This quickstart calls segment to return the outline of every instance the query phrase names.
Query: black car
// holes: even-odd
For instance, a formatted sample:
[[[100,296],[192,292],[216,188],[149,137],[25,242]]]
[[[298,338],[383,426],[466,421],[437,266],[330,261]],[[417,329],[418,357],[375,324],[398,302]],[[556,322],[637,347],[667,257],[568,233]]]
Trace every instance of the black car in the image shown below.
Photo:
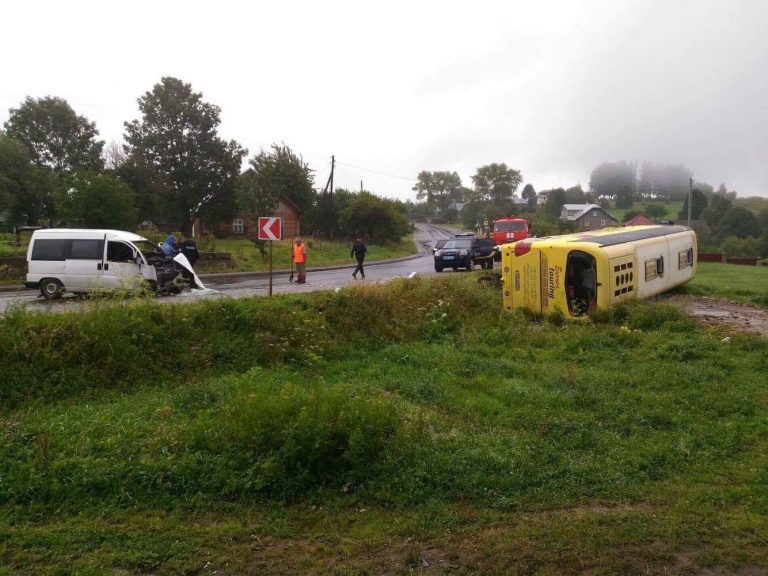
[[[447,239],[439,239],[441,240],[437,240],[433,249],[433,255],[442,248],[444,244],[449,240]]]
[[[474,267],[473,256],[473,239],[469,237],[455,237],[450,239],[438,250],[434,253],[434,264],[436,272],[441,272],[444,268],[449,267],[456,271],[459,268],[464,268],[469,271]]]

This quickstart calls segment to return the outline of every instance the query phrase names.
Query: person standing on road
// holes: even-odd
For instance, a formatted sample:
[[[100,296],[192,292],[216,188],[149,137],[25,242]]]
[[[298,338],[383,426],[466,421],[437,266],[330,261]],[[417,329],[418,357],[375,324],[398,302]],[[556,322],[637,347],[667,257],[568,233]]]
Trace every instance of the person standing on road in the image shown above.
[[[361,238],[357,238],[356,242],[353,245],[351,250],[350,257],[355,257],[357,261],[357,265],[353,273],[353,277],[357,280],[357,272],[361,274],[363,280],[365,276],[363,265],[364,260],[367,253],[367,249],[366,245]]]
[[[293,249],[293,261],[296,267],[297,273],[297,278],[296,283],[305,283],[306,279],[305,267],[307,258],[306,249],[300,237],[296,237]]]

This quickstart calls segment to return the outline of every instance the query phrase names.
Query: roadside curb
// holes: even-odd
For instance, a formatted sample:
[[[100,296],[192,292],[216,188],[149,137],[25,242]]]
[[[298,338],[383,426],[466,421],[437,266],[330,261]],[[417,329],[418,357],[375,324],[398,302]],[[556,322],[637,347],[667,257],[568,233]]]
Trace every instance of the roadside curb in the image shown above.
[[[241,280],[265,278],[269,277],[269,271],[260,271],[256,272],[232,272],[205,274],[199,276],[204,283],[209,282],[214,285],[224,283],[229,280],[237,281]],[[429,254],[416,254],[414,255],[397,258],[365,262],[366,267],[407,261],[419,258]],[[307,268],[307,273],[312,272],[344,269],[348,268],[352,269],[356,264],[354,261],[348,264],[337,264],[318,267]],[[0,286],[0,293],[27,292],[36,292],[22,286],[14,286]],[[273,269],[273,276],[289,275],[292,269],[280,269]]]

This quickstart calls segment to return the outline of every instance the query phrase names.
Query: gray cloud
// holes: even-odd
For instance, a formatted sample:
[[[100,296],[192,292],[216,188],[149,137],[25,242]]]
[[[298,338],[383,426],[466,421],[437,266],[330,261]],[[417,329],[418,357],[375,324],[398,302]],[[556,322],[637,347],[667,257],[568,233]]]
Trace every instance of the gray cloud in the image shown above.
[[[391,2],[374,5],[358,2],[255,4],[141,1],[66,5],[52,1],[0,7],[2,21],[20,23],[4,29],[0,49],[7,57],[0,75],[0,120],[26,96],[60,95],[97,124],[105,140],[121,137],[123,121],[137,117],[136,99],[164,75],[177,75],[222,108],[222,135],[239,140],[254,152],[274,141],[285,141],[308,159],[324,182],[331,153],[344,162],[336,183],[356,189],[361,178],[372,191],[390,196],[413,197],[410,181],[378,173],[414,177],[420,169],[458,170],[466,182],[480,164],[502,161],[519,169],[537,189],[588,182],[591,170],[602,161],[626,160],[685,163],[701,181],[726,185],[744,195],[768,195],[768,103],[768,43],[763,30],[768,19],[768,4],[758,1],[616,1],[482,2]]]

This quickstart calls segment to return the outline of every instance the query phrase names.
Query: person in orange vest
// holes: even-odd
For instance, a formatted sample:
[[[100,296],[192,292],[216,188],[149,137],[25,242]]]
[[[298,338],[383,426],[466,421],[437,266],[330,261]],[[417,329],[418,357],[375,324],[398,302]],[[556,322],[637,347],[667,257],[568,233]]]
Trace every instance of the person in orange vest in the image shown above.
[[[296,283],[305,283],[306,279],[305,267],[307,255],[305,246],[300,237],[296,237],[293,249],[293,260],[296,266],[298,277]]]

